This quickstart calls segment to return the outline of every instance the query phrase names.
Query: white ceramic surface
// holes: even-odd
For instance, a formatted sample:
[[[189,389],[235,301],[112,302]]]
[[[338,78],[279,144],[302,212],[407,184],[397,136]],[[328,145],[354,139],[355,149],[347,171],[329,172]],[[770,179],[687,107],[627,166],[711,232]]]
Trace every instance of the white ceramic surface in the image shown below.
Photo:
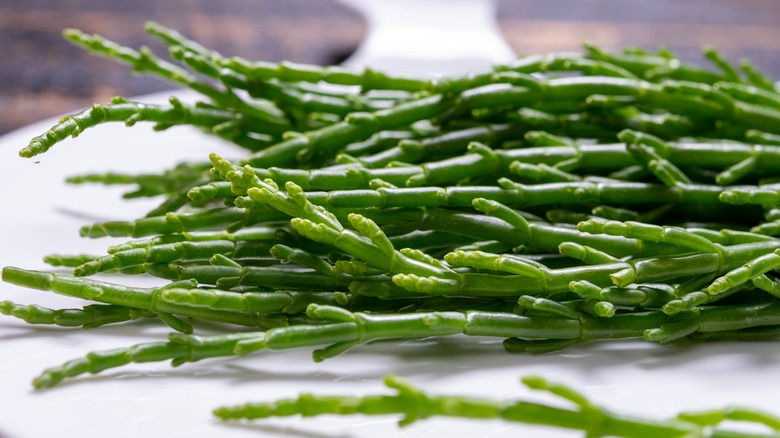
[[[0,320],[0,437],[13,438],[52,436],[111,437],[175,437],[252,436],[319,437],[473,436],[516,437],[527,431],[538,437],[579,436],[575,433],[497,422],[431,419],[400,430],[391,418],[365,418],[275,419],[249,424],[222,424],[212,418],[209,411],[217,405],[292,396],[300,392],[360,394],[385,391],[380,382],[385,373],[400,374],[430,391],[476,395],[504,399],[537,396],[518,385],[519,376],[535,373],[573,385],[606,407],[663,418],[683,409],[715,407],[730,403],[776,408],[780,384],[774,379],[779,355],[776,343],[729,343],[665,346],[635,342],[610,342],[578,346],[561,353],[532,356],[505,355],[498,339],[455,338],[384,342],[359,348],[342,356],[316,365],[310,359],[310,350],[258,354],[236,359],[214,359],[171,369],[167,363],[134,364],[93,376],[79,377],[47,391],[33,391],[30,381],[43,369],[94,351],[164,339],[169,330],[156,321],[141,321],[89,330],[28,325],[5,315]],[[183,160],[201,160],[214,151],[229,157],[240,154],[234,147],[183,127],[156,134],[147,126],[104,125],[84,132],[78,139],[65,141],[37,160],[19,159],[16,151],[54,122],[50,119],[0,138],[0,174],[4,205],[0,221],[0,264],[34,269],[45,268],[40,257],[50,253],[100,253],[114,240],[78,238],[78,227],[96,220],[120,220],[140,216],[155,203],[119,200],[121,189],[63,185],[64,176],[90,171],[155,171]],[[84,305],[78,300],[0,283],[0,298],[60,308]],[[196,326],[201,333],[219,333],[220,327],[204,323]],[[108,277],[113,281],[138,281],[130,277]],[[161,94],[143,99],[147,101],[161,100]]]

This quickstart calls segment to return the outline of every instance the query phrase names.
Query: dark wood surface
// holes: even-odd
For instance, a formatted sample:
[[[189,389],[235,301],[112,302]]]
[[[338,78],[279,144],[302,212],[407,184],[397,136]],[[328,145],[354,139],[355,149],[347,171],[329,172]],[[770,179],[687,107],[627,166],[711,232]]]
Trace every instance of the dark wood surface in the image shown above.
[[[99,34],[130,46],[147,45],[159,53],[164,53],[162,46],[143,32],[143,22],[156,20],[226,54],[273,61],[285,60],[321,64],[337,63],[358,46],[366,31],[366,25],[359,15],[335,1],[280,0],[137,0],[131,1],[99,0],[32,0],[22,1],[0,0],[0,134],[47,117],[76,111],[94,102],[105,102],[114,95],[132,96],[171,88],[156,78],[132,75],[127,67],[87,54],[63,41],[61,29],[72,27]],[[707,44],[715,45],[731,60],[749,56],[760,68],[780,79],[780,0],[505,0],[498,3],[498,22],[505,39],[519,54],[578,50],[583,41],[588,40],[612,49],[631,44],[654,49],[665,44],[685,59],[701,63],[700,48]]]

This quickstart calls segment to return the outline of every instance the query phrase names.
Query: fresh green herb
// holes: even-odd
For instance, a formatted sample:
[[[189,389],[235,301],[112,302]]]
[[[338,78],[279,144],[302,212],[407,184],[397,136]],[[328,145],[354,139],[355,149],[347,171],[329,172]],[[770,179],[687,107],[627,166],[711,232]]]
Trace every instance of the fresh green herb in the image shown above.
[[[765,339],[780,335],[780,283],[775,275],[780,265],[780,186],[780,89],[747,60],[735,67],[711,47],[703,53],[716,70],[683,63],[666,50],[655,54],[636,49],[614,54],[587,44],[587,54],[541,54],[461,75],[431,80],[360,69],[249,61],[216,53],[168,28],[150,22],[146,29],[168,45],[172,61],[74,30],[64,33],[75,44],[200,93],[201,103],[153,105],[121,99],[66,117],[20,152],[25,158],[34,156],[101,123],[150,121],[159,129],[188,124],[243,146],[248,153],[236,163],[215,155],[156,174],[97,173],[72,177],[68,182],[136,185],[126,197],[159,196],[165,199],[145,217],[86,225],[81,235],[144,238],[111,246],[105,254],[48,256],[49,264],[73,268],[73,276],[5,267],[3,281],[101,303],[59,310],[2,301],[0,311],[33,324],[92,327],[154,317],[176,331],[166,340],[90,354],[45,371],[33,384],[48,388],[67,378],[137,362],[171,360],[174,366],[203,359],[272,350],[314,347],[317,362],[374,340],[459,335],[499,337],[510,353],[547,353],[585,342],[634,337],[651,341]],[[395,378],[387,379],[398,395],[360,398],[303,396],[296,400],[216,410],[224,418],[336,413],[403,413],[408,423],[431,414],[499,418],[586,430],[590,436],[698,436],[723,420],[746,419],[777,428],[778,420],[766,414],[736,408],[660,421],[625,418],[596,407],[569,389],[534,378],[525,382],[575,402],[574,410],[523,402],[515,403],[427,395]],[[156,288],[131,287],[84,277],[103,272],[157,276],[171,282]],[[209,336],[196,335],[200,319],[243,327],[241,331]],[[743,434],[715,429],[711,436],[777,436]]]
[[[780,429],[780,418],[766,412],[746,407],[729,407],[718,410],[681,413],[674,419],[659,420],[621,415],[593,404],[586,397],[566,386],[535,376],[524,377],[522,381],[528,388],[548,392],[564,401],[569,407],[561,407],[533,401],[497,401],[474,397],[428,394],[398,376],[385,376],[384,383],[397,393],[392,395],[346,396],[320,396],[302,393],[298,398],[218,408],[213,413],[223,420],[249,419],[253,420],[271,417],[335,415],[403,415],[398,425],[407,426],[419,420],[437,416],[483,419],[499,418],[507,421],[584,431],[588,437],[686,437],[701,436],[724,437],[777,437]],[[772,432],[758,433],[746,433],[720,427],[724,421],[737,421],[753,423],[770,428]]]

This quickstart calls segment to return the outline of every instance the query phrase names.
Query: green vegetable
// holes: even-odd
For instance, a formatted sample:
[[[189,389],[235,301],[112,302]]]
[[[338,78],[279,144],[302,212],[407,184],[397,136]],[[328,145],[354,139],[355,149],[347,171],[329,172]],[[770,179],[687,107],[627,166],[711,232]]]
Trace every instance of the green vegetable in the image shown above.
[[[780,234],[780,90],[748,61],[736,68],[710,47],[703,53],[716,70],[682,62],[667,51],[628,50],[617,55],[586,44],[587,54],[557,53],[522,57],[506,64],[435,80],[360,69],[249,61],[216,53],[168,28],[150,22],[146,30],[167,44],[172,61],[70,29],[65,36],[77,45],[200,93],[199,104],[152,105],[121,99],[69,116],[32,141],[20,154],[30,158],[101,123],[150,121],[158,129],[187,124],[245,147],[247,153],[235,163],[214,155],[155,174],[96,173],[71,177],[68,182],[135,185],[125,198],[160,196],[160,205],[144,217],[85,225],[81,236],[139,238],[110,246],[105,254],[57,254],[45,258],[51,265],[73,268],[73,275],[4,267],[3,281],[99,303],[61,310],[2,301],[0,312],[36,324],[90,327],[123,323],[131,331],[135,318],[155,318],[175,331],[167,340],[92,353],[44,371],[33,383],[38,388],[54,386],[64,379],[134,363],[172,360],[172,365],[270,350],[314,348],[314,360],[321,361],[375,340],[461,335],[497,337],[509,353],[547,353],[583,343],[628,338],[657,342],[769,339],[780,335],[780,241],[773,236]],[[627,418],[597,407],[568,388],[531,377],[524,382],[574,402],[574,408],[427,395],[395,378],[387,379],[399,395],[358,398],[302,396],[295,400],[216,410],[223,419],[297,414],[402,413],[406,424],[430,414],[496,418],[584,430],[591,436],[702,436],[721,421],[745,419],[778,428],[779,421],[770,415],[736,407],[664,421]],[[157,288],[134,287],[86,277],[105,272],[155,276],[168,281]],[[224,333],[206,336],[199,334],[202,321],[220,322]],[[734,432],[716,428],[710,436],[775,436]]]
[[[563,407],[531,401],[496,401],[483,398],[427,394],[398,376],[385,376],[384,381],[387,387],[396,391],[394,395],[344,396],[320,396],[302,393],[297,399],[288,399],[264,403],[252,403],[238,406],[217,408],[213,413],[222,420],[257,419],[277,416],[362,415],[385,415],[402,414],[399,426],[408,426],[416,421],[435,416],[458,417],[476,419],[489,419],[498,418],[508,421],[584,431],[588,437],[604,437],[608,436],[634,438],[647,437],[686,437],[701,436],[724,437],[780,437],[780,418],[766,412],[746,407],[727,407],[723,409],[698,412],[682,412],[674,419],[659,420],[621,415],[595,405],[584,396],[566,386],[535,376],[524,377],[522,381],[528,388],[548,392],[564,401],[567,407]],[[762,433],[746,433],[719,426],[725,421],[743,421],[770,427],[773,431]]]

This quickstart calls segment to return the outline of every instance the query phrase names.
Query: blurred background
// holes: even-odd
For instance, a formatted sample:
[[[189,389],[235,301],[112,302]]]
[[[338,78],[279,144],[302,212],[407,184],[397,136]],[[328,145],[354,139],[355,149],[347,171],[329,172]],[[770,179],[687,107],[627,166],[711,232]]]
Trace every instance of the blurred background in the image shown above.
[[[132,96],[169,89],[170,85],[152,77],[132,75],[127,67],[89,54],[67,43],[61,36],[62,28],[75,27],[87,32],[102,34],[108,38],[132,47],[147,45],[160,55],[165,53],[163,46],[144,33],[143,22],[153,19],[227,55],[237,55],[250,59],[274,61],[287,60],[325,65],[343,62],[357,47],[370,28],[363,17],[345,4],[332,0],[168,0],[164,1],[146,0],[123,1],[113,0],[28,0],[24,1],[0,0],[0,134],[47,117],[77,111],[95,102],[103,103],[115,95]],[[730,61],[749,56],[758,66],[777,80],[780,74],[780,0],[502,0],[496,2],[497,25],[512,51],[522,54],[580,50],[581,42],[588,40],[609,49],[630,45],[653,49],[666,45],[683,59],[703,64],[699,51],[703,45],[715,45]]]

